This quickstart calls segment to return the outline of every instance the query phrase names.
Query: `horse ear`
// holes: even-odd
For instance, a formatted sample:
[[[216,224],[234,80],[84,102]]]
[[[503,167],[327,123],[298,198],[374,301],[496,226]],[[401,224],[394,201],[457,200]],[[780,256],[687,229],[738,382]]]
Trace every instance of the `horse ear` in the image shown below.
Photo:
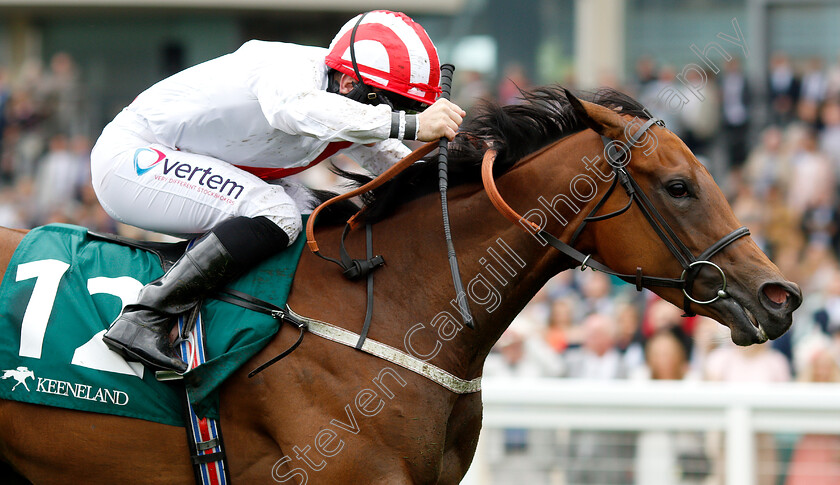
[[[564,89],[565,94],[567,99],[577,115],[586,125],[598,133],[609,138],[623,140],[625,120],[616,112],[611,109],[589,102],[580,99],[575,96],[568,90]]]

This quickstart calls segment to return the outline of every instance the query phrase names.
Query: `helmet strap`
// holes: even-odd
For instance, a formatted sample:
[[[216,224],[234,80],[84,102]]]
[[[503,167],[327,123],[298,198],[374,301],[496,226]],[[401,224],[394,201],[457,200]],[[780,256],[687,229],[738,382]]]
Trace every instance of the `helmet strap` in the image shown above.
[[[344,95],[346,97],[360,103],[366,104],[377,105],[381,102],[381,98],[365,84],[361,82],[354,83],[352,90]]]
[[[365,16],[371,12],[364,12],[360,17],[354,26],[350,38],[350,48],[351,62],[358,81],[350,92],[346,96],[355,101],[366,104],[377,105],[381,103],[383,98],[376,93],[368,86],[364,82],[357,64],[355,52],[355,39],[357,30]]]

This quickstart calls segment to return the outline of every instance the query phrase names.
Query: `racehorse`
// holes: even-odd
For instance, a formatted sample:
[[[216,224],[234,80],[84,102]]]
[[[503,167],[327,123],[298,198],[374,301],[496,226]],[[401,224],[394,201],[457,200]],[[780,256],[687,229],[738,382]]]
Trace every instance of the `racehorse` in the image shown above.
[[[436,162],[418,163],[365,198],[374,251],[387,261],[376,273],[373,313],[368,337],[418,356],[460,378],[478,378],[490,349],[521,309],[552,276],[576,266],[613,271],[688,311],[712,317],[731,329],[732,341],[743,346],[780,337],[789,327],[802,295],[742,230],[721,190],[683,142],[628,96],[606,89],[582,101],[556,86],[523,93],[524,103],[511,107],[487,103],[450,145],[450,211],[452,232],[476,328],[461,324],[440,219]],[[455,393],[426,378],[384,360],[316,336],[308,336],[292,354],[250,379],[247,372],[292,345],[298,331],[284,327],[269,345],[227,381],[221,392],[221,419],[233,483],[319,483],[456,484],[463,478],[475,453],[482,415],[481,392]],[[86,483],[190,483],[194,481],[183,429],[139,420],[0,400],[0,453],[11,475],[37,483],[59,483],[83,476]],[[288,303],[295,312],[360,333],[366,310],[365,281],[344,281],[334,265],[304,251]],[[0,266],[4,271],[23,232],[0,231]],[[321,246],[338,242],[343,226],[329,223],[316,227]],[[350,254],[366,254],[365,230],[351,230],[346,241]],[[559,251],[547,243],[552,236],[563,246],[572,240],[574,250]],[[478,167],[484,163],[484,185]]]

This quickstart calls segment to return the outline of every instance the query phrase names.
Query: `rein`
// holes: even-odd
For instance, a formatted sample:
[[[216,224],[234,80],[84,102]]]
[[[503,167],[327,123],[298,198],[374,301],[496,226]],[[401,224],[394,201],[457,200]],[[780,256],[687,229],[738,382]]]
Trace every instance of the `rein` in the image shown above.
[[[533,222],[525,219],[509,206],[499,192],[493,176],[493,165],[497,154],[495,150],[490,149],[485,152],[482,163],[482,179],[485,190],[495,208],[506,218],[530,233],[528,226],[553,247],[579,263],[581,272],[588,268],[608,274],[635,285],[638,292],[644,287],[663,287],[681,289],[684,295],[683,309],[686,316],[692,316],[691,303],[706,305],[729,296],[726,290],[726,276],[723,270],[709,259],[735,241],[751,233],[746,227],[739,228],[721,238],[695,258],[692,252],[680,239],[625,167],[629,160],[629,147],[621,142],[602,136],[607,152],[608,162],[614,173],[613,181],[607,191],[576,229],[569,243],[565,243]],[[679,278],[645,276],[641,267],[637,267],[635,274],[621,274],[574,248],[574,244],[588,222],[605,220],[625,213],[635,202],[650,225],[684,270]],[[699,300],[691,296],[693,285],[703,266],[712,266],[721,274],[721,285],[713,299]],[[623,208],[606,215],[596,215],[612,194],[620,182],[630,200]],[[652,117],[639,128],[629,140],[629,146],[636,146],[643,134],[655,124],[664,127],[664,122]]]
[[[433,141],[419,147],[399,162],[391,167],[374,179],[362,186],[350,191],[336,196],[323,203],[313,210],[307,222],[305,230],[308,247],[315,255],[340,265],[346,272],[345,264],[334,259],[321,255],[314,233],[314,227],[318,214],[325,208],[337,202],[357,196],[377,188],[403,171],[429,153],[437,147],[438,141]],[[364,212],[364,207],[346,222],[350,230],[358,226],[358,220]],[[344,237],[348,231],[346,227]]]
[[[306,228],[307,246],[315,255],[338,265],[342,268],[344,276],[353,281],[367,276],[367,292],[366,312],[362,330],[353,346],[359,350],[367,351],[365,347],[372,316],[373,302],[373,270],[384,264],[384,259],[381,255],[373,256],[372,249],[372,230],[370,224],[366,225],[366,235],[367,259],[362,260],[351,258],[346,249],[345,240],[349,232],[358,225],[358,220],[364,212],[364,207],[348,220],[340,240],[340,260],[322,255],[314,236],[314,227],[318,214],[325,208],[333,204],[373,190],[397,175],[430,152],[439,144],[435,141],[427,143],[414,151],[374,179],[358,188],[331,198],[314,209],[307,221]],[[320,335],[317,331],[307,325],[305,317],[298,318],[287,309],[280,308],[270,303],[231,289],[217,293],[217,299],[255,311],[269,315],[276,319],[287,322],[299,329],[299,336],[292,346],[275,357],[265,362],[249,373],[248,378],[252,377],[288,355],[301,344],[306,330]]]

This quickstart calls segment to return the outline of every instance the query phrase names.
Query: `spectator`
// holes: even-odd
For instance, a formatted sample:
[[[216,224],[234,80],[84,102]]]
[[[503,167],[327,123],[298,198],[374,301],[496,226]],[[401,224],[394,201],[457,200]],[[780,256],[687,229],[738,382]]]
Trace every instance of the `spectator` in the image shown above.
[[[840,56],[835,59],[835,63],[828,69],[826,76],[826,99],[836,99],[840,98]]]
[[[601,272],[589,271],[577,274],[580,282],[580,290],[583,300],[579,306],[579,316],[584,317],[594,313],[609,314],[614,314],[614,300],[611,295],[612,289],[612,284],[609,276]]]
[[[489,354],[486,361],[483,374],[487,376],[516,377],[556,377],[561,375],[562,363],[539,334],[530,331],[531,324],[524,323],[522,318],[518,317],[504,333],[494,347],[494,351]]]
[[[4,153],[3,140],[6,127],[6,111],[8,102],[11,96],[11,90],[8,84],[7,79],[6,70],[0,65],[0,156]],[[0,182],[9,183],[12,174],[2,169],[2,164],[0,164]]]
[[[785,485],[833,485],[840,482],[840,461],[838,457],[840,453],[840,435],[807,434],[800,437],[794,448],[788,469]],[[838,365],[838,357],[827,338],[819,337],[812,340],[807,353],[802,360],[802,367],[798,373],[800,381],[815,383],[835,383],[840,382],[840,365]]]
[[[823,68],[823,62],[820,57],[815,56],[808,60],[805,73],[802,78],[800,89],[800,102],[804,101],[812,103],[817,105],[824,100],[827,90],[827,78]]]
[[[558,353],[564,352],[567,348],[579,346],[582,340],[581,330],[580,326],[575,325],[574,314],[575,316],[574,301],[572,298],[558,298],[551,302],[550,312],[548,322],[548,326],[545,333],[545,340],[549,347]]]
[[[42,123],[45,117],[40,107],[35,101],[31,93],[26,90],[17,90],[12,92],[11,96],[8,101],[5,137],[7,142],[11,144],[7,169],[13,171],[15,179],[22,177],[34,177],[36,161],[44,149],[44,141],[42,127]]]
[[[828,334],[835,328],[840,328],[840,270],[833,269],[827,279],[827,284],[821,286],[819,290],[809,298],[808,303],[814,308],[813,313],[813,322],[816,327],[811,331],[821,334]]]
[[[645,431],[639,434],[636,444],[635,467],[635,483],[639,485],[701,484],[711,469],[704,448],[704,436],[696,432]],[[657,380],[693,380],[689,364],[691,347],[688,337],[679,326],[661,328],[648,339],[645,345],[646,372],[636,376],[639,378]]]
[[[769,254],[779,267],[786,266],[783,270],[794,269],[784,263],[792,258],[798,260],[798,254],[804,243],[804,239],[800,231],[794,230],[798,227],[799,221],[798,216],[791,207],[786,204],[781,187],[774,185],[769,187],[763,199],[764,205],[763,215],[765,226],[765,236],[767,240]],[[784,271],[783,274],[789,274]]]
[[[721,78],[722,126],[727,158],[730,168],[738,170],[743,165],[747,156],[747,138],[749,127],[750,105],[750,94],[746,78],[742,71],[740,61],[734,57],[725,64],[725,68]]]
[[[553,455],[546,451],[554,448],[556,439],[553,431],[517,428],[489,429],[483,435],[488,451],[490,465],[493,470],[493,483],[505,484],[518,479],[524,479],[533,484],[550,469],[556,466]],[[530,333],[531,323],[523,322],[523,317],[519,316],[504,333],[486,359],[483,375],[487,376],[521,378],[556,377],[561,374],[561,362],[539,335],[535,333]]]
[[[740,174],[733,174],[732,180],[736,186],[737,193],[732,203],[732,209],[739,221],[747,227],[751,232],[750,236],[762,250],[766,252],[768,250],[765,238],[765,219],[764,215],[766,211],[763,201],[754,192],[752,185],[741,181]]]
[[[682,316],[683,311],[679,308],[667,301],[654,295],[648,302],[643,329],[644,335],[649,336],[663,327],[680,326],[687,322]]]
[[[0,226],[11,228],[24,228],[28,227],[24,211],[22,211],[16,199],[16,192],[12,189],[0,190]]]
[[[522,319],[522,325],[529,325],[529,333],[541,334],[545,331],[551,312],[551,302],[548,295],[548,289],[544,285],[522,310],[519,315]]]
[[[706,363],[705,374],[707,380],[734,383],[763,383],[786,382],[791,380],[791,373],[788,361],[782,353],[765,344],[741,348],[730,343],[713,350],[709,355]],[[772,485],[777,473],[776,467],[778,462],[776,451],[775,439],[772,435],[760,433],[756,437],[756,457],[763,471],[757,482],[760,485]],[[716,461],[723,462],[722,456],[718,456]]]
[[[531,88],[531,83],[523,66],[514,62],[506,67],[501,77],[501,81],[498,87],[498,99],[503,105],[518,104],[522,102],[520,90],[527,90]]]
[[[651,110],[651,113],[665,122],[667,128],[681,137],[684,133],[680,115],[683,105],[679,102],[680,98],[675,93],[680,92],[680,84],[676,79],[676,72],[673,66],[665,65],[660,70],[656,80],[647,84],[639,94],[639,101]]]
[[[833,248],[836,253],[839,241],[838,226],[840,226],[840,216],[833,191],[826,191],[815,193],[812,199],[811,203],[805,210],[801,219],[802,230],[807,235],[808,241]]]
[[[737,347],[733,344],[728,344],[717,348],[710,353],[705,368],[705,378],[712,381],[731,382],[787,382],[791,380],[791,372],[789,364],[782,354],[767,345],[754,345],[747,347]]]
[[[831,159],[835,175],[836,176],[840,175],[840,99],[832,99],[825,104],[822,109],[821,118],[822,129],[819,134],[819,149]]]
[[[58,208],[66,209],[75,202],[80,188],[88,174],[84,161],[71,151],[69,141],[65,135],[57,134],[50,138],[48,153],[39,161],[35,182],[37,215],[41,216],[53,212]]]
[[[828,158],[818,150],[816,135],[813,130],[804,130],[799,138],[796,151],[792,160],[792,173],[788,196],[788,202],[791,208],[800,216],[806,209],[814,207],[818,201],[830,199],[835,189],[834,171]]]
[[[690,361],[692,348],[691,339],[679,326],[662,327],[648,338],[644,345],[645,366],[642,374],[646,379],[661,380],[682,380],[687,378],[694,380],[699,377],[691,371]]]
[[[624,378],[627,370],[623,367],[621,355],[615,347],[616,339],[616,320],[608,314],[595,313],[587,317],[583,322],[583,341],[581,347],[568,349],[564,355],[564,359],[567,377],[602,380]]]
[[[708,357],[713,350],[727,342],[729,338],[729,330],[716,321],[708,317],[702,316],[698,316],[692,337],[693,345],[690,354],[690,375],[702,378]]]
[[[645,55],[637,58],[635,65],[635,82],[633,88],[635,95],[639,95],[647,90],[651,85],[656,83],[657,79],[656,61],[650,55]]]
[[[490,98],[490,91],[484,76],[481,72],[470,70],[465,71],[461,71],[454,81],[452,97],[453,101],[469,113],[471,108],[481,100]]]
[[[48,135],[60,133],[73,137],[79,135],[89,135],[88,123],[89,109],[86,105],[82,82],[74,61],[67,52],[58,52],[51,57],[50,64],[50,69],[45,75],[40,87]]]
[[[622,357],[622,366],[624,367],[626,375],[630,376],[645,365],[645,355],[643,347],[643,336],[641,328],[640,315],[638,308],[633,303],[622,303],[616,306],[616,321],[617,327],[615,347]]]
[[[693,153],[699,158],[708,158],[711,144],[720,126],[719,106],[720,102],[720,97],[716,86],[708,73],[701,73],[693,69],[686,72],[686,82],[694,86],[705,85],[702,92],[703,100],[694,94],[688,95],[688,102],[684,104],[680,112],[680,123],[683,129],[682,139]]]
[[[103,210],[96,197],[92,186],[88,180],[79,190],[81,203],[78,207],[73,219],[74,223],[98,232],[115,233],[118,231],[115,221]]]
[[[620,354],[615,347],[616,333],[616,323],[612,315],[595,313],[587,317],[583,322],[584,340],[581,347],[567,350],[564,356],[566,376],[574,378],[604,380],[624,378],[626,374]],[[627,436],[621,433],[599,432],[574,432],[570,438],[570,460],[568,472],[568,483],[626,483],[627,479],[619,467],[606,467],[603,463],[617,463],[623,460],[629,460],[632,452],[632,445],[621,445],[627,441]]]
[[[761,135],[760,144],[752,150],[748,156],[744,170],[744,181],[750,185],[757,196],[763,198],[772,187],[786,186],[791,169],[790,164],[790,157],[783,150],[783,131],[777,126],[773,125],[766,128]]]
[[[772,121],[775,124],[783,126],[792,121],[794,114],[794,107],[798,101],[799,87],[799,80],[796,76],[793,68],[786,54],[780,52],[773,55],[770,65],[769,80],[769,97]]]

